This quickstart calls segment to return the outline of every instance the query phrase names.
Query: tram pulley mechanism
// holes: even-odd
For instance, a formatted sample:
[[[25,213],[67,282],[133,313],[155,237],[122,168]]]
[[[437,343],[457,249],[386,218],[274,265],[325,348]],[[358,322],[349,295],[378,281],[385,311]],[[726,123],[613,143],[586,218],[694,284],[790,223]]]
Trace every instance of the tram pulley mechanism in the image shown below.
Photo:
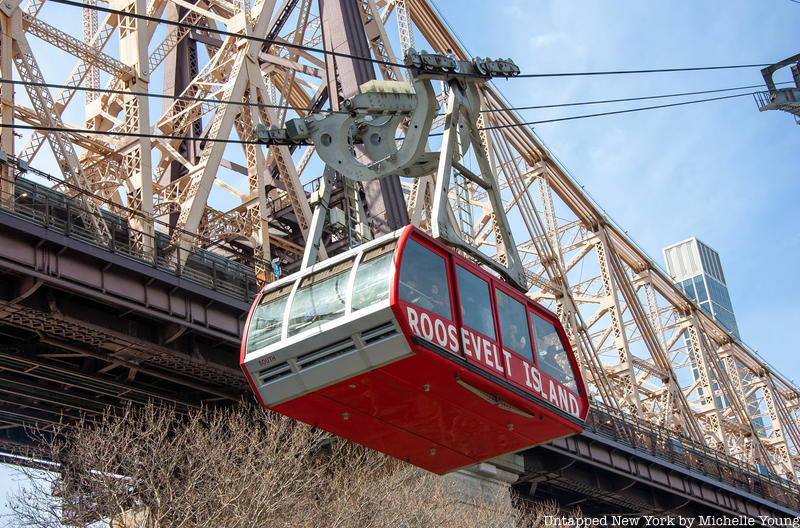
[[[527,281],[503,206],[497,182],[480,135],[477,123],[481,101],[478,86],[494,77],[511,77],[519,74],[519,68],[511,61],[476,58],[471,61],[460,61],[448,55],[422,52],[410,49],[404,58],[411,73],[411,82],[373,80],[361,85],[361,93],[343,101],[342,108],[348,112],[323,116],[318,114],[288,121],[284,129],[257,125],[253,135],[257,141],[268,144],[313,144],[326,166],[322,182],[322,195],[315,209],[301,267],[311,266],[316,262],[324,221],[327,216],[335,172],[355,182],[376,180],[393,174],[409,178],[418,178],[435,174],[435,188],[432,208],[431,231],[433,237],[462,250],[499,273],[510,283],[522,291],[527,291]],[[463,239],[451,222],[447,210],[449,202],[448,191],[454,169],[487,192],[497,226],[496,261],[479,251]],[[432,85],[433,80],[443,81],[448,92],[442,141],[438,151],[425,152],[434,116],[439,108]],[[471,149],[477,161],[479,172],[468,170],[461,162]]]

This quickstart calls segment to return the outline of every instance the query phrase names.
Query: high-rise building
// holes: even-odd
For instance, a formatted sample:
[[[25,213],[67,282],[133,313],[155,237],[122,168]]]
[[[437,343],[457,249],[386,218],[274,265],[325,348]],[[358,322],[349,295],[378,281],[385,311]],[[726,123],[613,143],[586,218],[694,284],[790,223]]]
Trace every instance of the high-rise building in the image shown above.
[[[675,283],[691,299],[698,303],[699,307],[713,318],[736,337],[740,337],[718,252],[694,237],[664,248],[663,252],[668,272]]]
[[[694,237],[664,248],[663,253],[669,275],[679,288],[705,312],[737,338],[741,339],[739,333],[718,252]],[[756,430],[760,432],[764,430],[763,411],[757,397],[753,392],[748,398],[748,411]],[[741,363],[737,361],[738,373],[744,385],[750,384],[751,376]],[[719,409],[725,408],[728,404],[717,396],[716,401]],[[695,366],[691,371],[697,380],[698,374]],[[711,374],[715,390],[719,389]]]

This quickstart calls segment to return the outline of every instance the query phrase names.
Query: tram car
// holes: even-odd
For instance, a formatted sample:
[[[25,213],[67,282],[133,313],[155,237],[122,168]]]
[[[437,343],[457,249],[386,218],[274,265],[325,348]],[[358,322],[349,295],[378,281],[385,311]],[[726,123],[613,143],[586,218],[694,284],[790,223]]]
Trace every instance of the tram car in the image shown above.
[[[416,228],[408,226],[267,285],[257,297],[249,315],[241,350],[241,366],[260,403],[275,411],[440,474],[582,431],[588,408],[587,393],[568,340],[556,316],[504,282]]]

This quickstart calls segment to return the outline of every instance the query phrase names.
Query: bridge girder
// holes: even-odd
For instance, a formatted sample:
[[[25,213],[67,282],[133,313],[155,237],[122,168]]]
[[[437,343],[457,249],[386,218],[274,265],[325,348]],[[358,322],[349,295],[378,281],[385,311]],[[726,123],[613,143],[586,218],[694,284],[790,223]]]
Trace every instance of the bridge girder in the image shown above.
[[[389,63],[415,43],[464,60],[471,58],[425,0],[360,0],[351,2],[271,1],[176,0],[114,1],[109,5],[130,15],[85,16],[86,30],[80,35],[55,32],[46,1],[36,0],[1,12],[3,26],[0,66],[5,79],[14,64],[28,93],[6,98],[8,84],[3,86],[2,124],[20,123],[41,128],[35,132],[25,131],[18,150],[12,135],[3,130],[1,149],[35,166],[46,139],[52,147],[67,188],[95,212],[103,208],[124,217],[140,236],[134,242],[139,255],[154,251],[154,234],[161,230],[170,237],[174,260],[191,244],[225,249],[227,255],[246,254],[264,280],[272,277],[266,262],[276,257],[289,266],[309,230],[311,191],[303,187],[322,173],[306,148],[249,144],[251,131],[258,124],[282,126],[287,118],[304,116],[321,108],[329,98],[337,109],[339,96],[350,94],[370,75],[396,81],[404,74],[400,68],[343,57],[321,57],[293,46],[345,45],[359,40],[361,53]],[[567,328],[594,397],[612,409],[674,430],[751,464],[770,468],[777,474],[797,482],[800,465],[800,395],[795,387],[693,304],[628,236],[613,224],[526,126],[491,86],[483,87],[482,141],[498,180],[532,289],[528,294],[556,310]],[[432,202],[433,175],[390,188],[364,189],[373,226],[403,222],[406,214],[424,227]],[[449,196],[473,223],[462,228],[490,257],[497,252],[496,230],[485,193],[471,183],[454,179]],[[189,40],[199,46],[197,70],[179,83],[181,98],[169,99],[152,123],[146,103],[153,76],[162,74],[179,44]],[[68,80],[47,78],[47,53],[74,61]],[[170,12],[192,28],[136,19],[136,14],[160,17]],[[100,78],[108,91],[83,99],[74,96],[80,88],[96,88]],[[335,22],[325,22],[325,12],[343,15],[344,35],[334,33]],[[13,200],[12,169],[5,166],[4,201]],[[31,82],[64,83],[54,99],[47,88]],[[72,125],[64,119],[81,113],[84,123]],[[95,224],[97,237],[109,236],[102,222]],[[263,43],[247,36],[269,35],[275,42]],[[119,133],[159,135],[163,137],[124,136]]]

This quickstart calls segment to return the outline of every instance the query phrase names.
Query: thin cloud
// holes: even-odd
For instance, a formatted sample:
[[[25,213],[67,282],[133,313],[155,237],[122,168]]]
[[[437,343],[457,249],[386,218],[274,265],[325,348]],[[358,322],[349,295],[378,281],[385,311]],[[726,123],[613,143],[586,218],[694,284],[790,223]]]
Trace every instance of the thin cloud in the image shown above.
[[[543,48],[550,47],[562,41],[566,41],[566,35],[562,33],[551,32],[537,35],[531,39],[531,46],[535,48]]]

